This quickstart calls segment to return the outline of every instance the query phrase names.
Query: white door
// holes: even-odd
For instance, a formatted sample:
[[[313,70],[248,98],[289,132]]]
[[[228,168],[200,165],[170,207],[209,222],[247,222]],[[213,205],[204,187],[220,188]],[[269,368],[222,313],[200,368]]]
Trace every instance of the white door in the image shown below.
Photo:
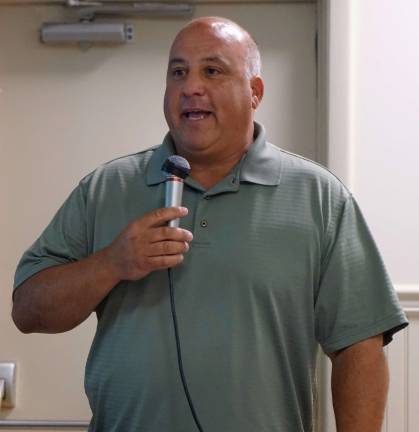
[[[14,409],[0,409],[0,429],[7,429],[5,421],[42,420],[89,420],[90,412],[83,388],[84,365],[96,324],[93,316],[75,330],[59,335],[21,335],[10,319],[13,274],[18,260],[23,252],[38,236],[68,194],[81,178],[100,164],[112,158],[158,144],[166,131],[162,108],[166,64],[170,41],[186,19],[125,19],[134,25],[135,42],[124,46],[95,47],[85,52],[76,47],[49,47],[39,44],[38,30],[43,22],[61,21],[72,14],[57,6],[0,6],[0,72],[1,214],[0,235],[2,247],[0,265],[0,362],[12,361],[17,363],[17,403]],[[195,16],[214,15],[229,17],[241,24],[253,34],[261,48],[266,91],[257,119],[266,126],[269,141],[287,149],[316,160],[316,76],[315,55],[316,3],[256,4],[203,5],[196,8]]]

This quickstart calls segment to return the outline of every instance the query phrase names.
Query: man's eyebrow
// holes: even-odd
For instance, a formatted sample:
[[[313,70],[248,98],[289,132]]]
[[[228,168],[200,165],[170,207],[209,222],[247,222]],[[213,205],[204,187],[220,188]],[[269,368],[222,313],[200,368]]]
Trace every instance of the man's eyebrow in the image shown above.
[[[169,60],[169,66],[173,65],[174,64],[179,64],[177,63],[185,64],[187,63],[186,60],[185,60],[181,58],[173,58]]]
[[[210,63],[215,62],[213,63],[218,63],[226,66],[229,64],[228,61],[227,61],[221,57],[217,56],[210,56],[202,59],[202,62]]]
[[[203,58],[199,61],[202,63],[218,63],[226,66],[229,64],[226,60],[219,56],[209,56],[204,58]],[[184,59],[175,57],[169,60],[169,66],[171,66],[174,64],[185,64],[185,66],[188,62]]]

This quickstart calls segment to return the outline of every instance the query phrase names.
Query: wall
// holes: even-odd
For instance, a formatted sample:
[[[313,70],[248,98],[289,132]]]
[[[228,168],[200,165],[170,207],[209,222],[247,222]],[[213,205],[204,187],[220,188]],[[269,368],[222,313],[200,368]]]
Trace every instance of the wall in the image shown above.
[[[138,151],[159,143],[167,129],[162,112],[165,72],[170,41],[187,19],[127,19],[134,24],[135,43],[115,47],[101,46],[84,52],[75,47],[56,47],[40,45],[38,31],[42,22],[64,20],[69,13],[56,6],[23,6],[19,7],[0,7],[0,173],[0,201],[2,205],[0,231],[2,246],[0,266],[0,361],[10,360],[18,362],[17,403],[16,409],[0,411],[0,425],[3,420],[39,419],[62,420],[88,420],[90,412],[83,390],[83,374],[84,364],[95,326],[94,316],[74,331],[58,335],[21,335],[10,320],[12,278],[17,262],[22,253],[38,235],[79,179],[102,163],[117,156]],[[283,147],[311,158],[317,158],[315,138],[316,122],[316,82],[314,45],[316,26],[316,4],[249,4],[245,5],[202,5],[197,8],[196,15],[222,15],[236,20],[252,32],[260,44],[264,63],[263,69],[266,82],[266,94],[257,116],[267,127],[269,139]]]
[[[398,285],[410,285],[419,284],[418,250],[419,232],[419,97],[419,52],[417,44],[419,37],[419,3],[415,0],[389,1],[369,0],[365,2],[359,0],[355,3],[353,15],[353,73],[353,176],[353,189],[364,208],[372,228],[376,234],[393,280]]]
[[[419,53],[416,42],[419,38],[419,30],[417,23],[419,16],[419,3],[414,0],[392,1],[366,0],[353,0],[349,2],[339,0],[331,3],[332,25],[331,45],[332,55],[331,74],[330,135],[330,156],[329,163],[347,182],[360,203],[378,242],[395,285],[415,285],[419,283],[419,275],[417,243],[419,239],[419,168],[419,131],[418,124],[419,102]]]
[[[392,380],[387,414],[384,430],[391,432],[412,432],[417,429],[419,418],[416,408],[419,392],[419,377],[415,370],[419,360],[419,354],[414,341],[419,335],[419,254],[418,250],[419,236],[419,52],[417,45],[419,38],[419,2],[415,0],[327,0],[329,16],[329,115],[329,166],[345,180],[359,202],[381,251],[399,295],[411,321],[408,331],[398,335],[394,344],[390,345],[388,353],[392,374]],[[334,430],[331,420],[325,430]]]

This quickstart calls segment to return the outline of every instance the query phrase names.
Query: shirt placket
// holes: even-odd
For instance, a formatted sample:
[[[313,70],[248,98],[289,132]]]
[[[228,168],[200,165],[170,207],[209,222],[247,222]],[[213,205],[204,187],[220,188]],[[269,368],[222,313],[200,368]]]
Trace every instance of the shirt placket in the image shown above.
[[[211,221],[210,212],[211,198],[209,195],[203,194],[197,203],[194,224],[194,237],[193,244],[196,246],[203,247],[210,246],[211,240]]]

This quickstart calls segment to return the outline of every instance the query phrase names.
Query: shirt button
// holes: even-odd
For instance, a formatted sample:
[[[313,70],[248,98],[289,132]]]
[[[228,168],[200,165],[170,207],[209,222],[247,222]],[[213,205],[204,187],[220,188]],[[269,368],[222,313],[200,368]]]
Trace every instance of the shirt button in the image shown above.
[[[200,222],[200,226],[204,228],[206,228],[208,225],[208,223],[206,219],[202,219]]]

